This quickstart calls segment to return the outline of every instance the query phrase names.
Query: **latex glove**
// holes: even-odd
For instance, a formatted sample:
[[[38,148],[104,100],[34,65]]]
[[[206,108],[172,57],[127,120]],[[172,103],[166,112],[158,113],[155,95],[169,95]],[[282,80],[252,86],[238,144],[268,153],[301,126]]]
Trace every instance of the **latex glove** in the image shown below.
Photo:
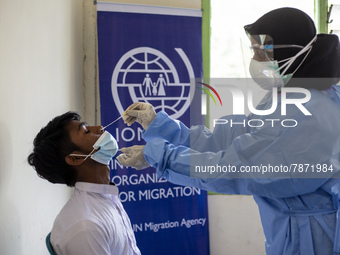
[[[148,103],[146,103],[139,102],[131,105],[126,109],[122,115],[125,123],[129,126],[130,126],[136,121],[141,124],[144,129],[146,130],[155,117],[156,115],[155,111],[152,105]]]
[[[145,146],[146,145],[135,145],[131,147],[122,148],[121,150],[123,153],[118,156],[117,159],[122,165],[128,167],[132,167],[138,170],[144,169],[150,166],[150,165],[145,159],[143,154],[143,150]]]

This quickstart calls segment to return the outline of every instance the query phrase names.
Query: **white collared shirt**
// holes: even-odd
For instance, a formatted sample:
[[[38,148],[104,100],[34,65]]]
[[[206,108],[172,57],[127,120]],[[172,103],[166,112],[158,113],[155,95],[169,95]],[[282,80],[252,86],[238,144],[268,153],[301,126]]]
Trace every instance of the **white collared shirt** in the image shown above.
[[[70,199],[65,205],[56,218],[51,233],[51,242],[55,252],[59,255],[139,255],[141,254],[136,244],[136,242],[129,218],[124,209],[118,197],[118,187],[111,185],[76,182],[74,193]]]

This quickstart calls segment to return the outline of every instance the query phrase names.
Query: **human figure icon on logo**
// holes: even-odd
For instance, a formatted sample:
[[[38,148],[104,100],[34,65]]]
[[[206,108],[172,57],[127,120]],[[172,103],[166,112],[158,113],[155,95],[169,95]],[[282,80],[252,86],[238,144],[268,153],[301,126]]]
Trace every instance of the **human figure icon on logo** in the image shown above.
[[[147,93],[148,91],[150,96],[151,94],[151,89],[150,85],[152,85],[152,81],[150,77],[149,78],[149,74],[146,74],[146,76],[143,81],[142,86],[144,86],[145,84],[146,88],[145,86],[145,91],[144,95],[147,96]]]
[[[159,84],[158,95],[159,96],[163,96],[167,95],[165,93],[164,85],[165,86],[167,85],[165,79],[163,78],[163,74],[160,74],[158,79],[157,82],[157,87]]]
[[[158,85],[154,82],[155,83],[151,84],[153,88],[152,91],[153,95],[156,96],[157,96],[157,87]]]

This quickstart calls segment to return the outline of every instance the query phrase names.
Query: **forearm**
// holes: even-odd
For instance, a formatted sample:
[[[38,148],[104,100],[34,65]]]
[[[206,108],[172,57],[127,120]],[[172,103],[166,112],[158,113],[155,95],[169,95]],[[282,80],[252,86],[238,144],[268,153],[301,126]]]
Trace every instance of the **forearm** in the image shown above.
[[[182,122],[173,119],[168,116],[165,112],[161,111],[156,116],[149,126],[143,133],[143,139],[147,142],[153,139],[157,138],[161,138],[166,140],[176,145],[182,144],[183,145],[189,146],[190,140],[190,132],[188,128]]]
[[[182,145],[201,152],[206,151],[217,151],[225,149],[230,146],[230,145],[235,138],[250,131],[248,129],[245,125],[240,125],[240,124],[232,126],[229,123],[242,123],[247,121],[247,117],[243,115],[222,117],[220,123],[228,123],[224,125],[220,124],[215,127],[213,133],[209,129],[202,125],[192,126],[190,129],[180,121],[171,119],[165,112],[159,112],[149,126],[147,130],[143,132],[143,139],[147,142],[156,138],[160,138],[165,140],[176,146]]]

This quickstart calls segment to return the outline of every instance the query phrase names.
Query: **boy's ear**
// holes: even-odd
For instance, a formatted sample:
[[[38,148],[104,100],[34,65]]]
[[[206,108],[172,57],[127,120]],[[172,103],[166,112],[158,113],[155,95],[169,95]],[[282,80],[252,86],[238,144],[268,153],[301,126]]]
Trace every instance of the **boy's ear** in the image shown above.
[[[65,161],[68,165],[75,166],[81,165],[84,162],[85,158],[85,157],[73,155],[68,155],[65,157]]]

